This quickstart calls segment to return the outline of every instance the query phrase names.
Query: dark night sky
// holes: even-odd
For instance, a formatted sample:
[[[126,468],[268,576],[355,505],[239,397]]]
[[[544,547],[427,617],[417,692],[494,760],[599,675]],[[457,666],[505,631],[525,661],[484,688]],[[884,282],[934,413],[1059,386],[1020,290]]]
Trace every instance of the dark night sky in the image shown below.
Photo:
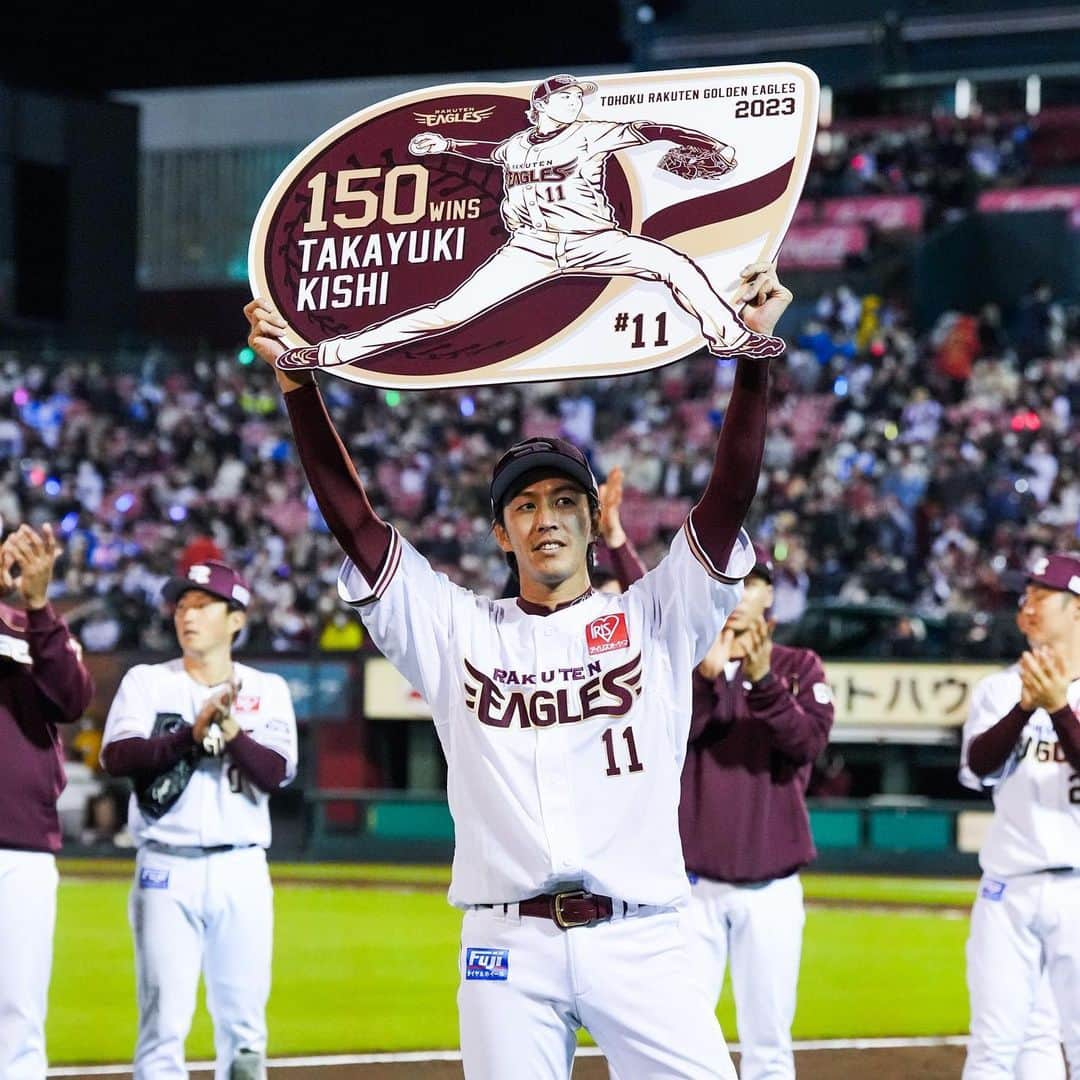
[[[629,55],[621,36],[619,0],[579,0],[578,4],[546,4],[556,16],[548,25],[538,17],[543,8],[527,0],[510,0],[501,4],[457,0],[441,15],[427,13],[435,4],[385,0],[338,5],[299,4],[290,10],[276,4],[239,5],[151,1],[142,13],[123,4],[51,3],[46,0],[8,0],[0,17],[0,83],[91,97],[111,90],[366,77],[406,73],[497,70],[540,66],[556,68],[624,63]],[[347,19],[335,21],[322,14],[327,10],[347,11]],[[571,10],[577,22],[568,24]]]

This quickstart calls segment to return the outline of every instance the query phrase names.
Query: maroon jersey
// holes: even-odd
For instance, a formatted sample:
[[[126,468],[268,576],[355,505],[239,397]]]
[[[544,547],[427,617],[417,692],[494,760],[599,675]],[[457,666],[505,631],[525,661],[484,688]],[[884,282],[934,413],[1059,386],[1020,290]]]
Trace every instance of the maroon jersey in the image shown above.
[[[825,746],[833,720],[833,706],[820,659],[812,650],[773,645],[770,674],[752,687],[746,682],[741,665],[730,680],[723,674],[713,681],[694,674],[694,708],[688,750],[682,777],[680,828],[687,871],[705,878],[732,883],[764,882],[796,871],[816,856],[804,796],[813,761]]]
[[[93,683],[64,621],[47,605],[43,609],[26,612],[0,604],[0,847],[53,852],[61,847],[61,834],[56,803],[66,783],[57,724],[78,721],[93,698]]]

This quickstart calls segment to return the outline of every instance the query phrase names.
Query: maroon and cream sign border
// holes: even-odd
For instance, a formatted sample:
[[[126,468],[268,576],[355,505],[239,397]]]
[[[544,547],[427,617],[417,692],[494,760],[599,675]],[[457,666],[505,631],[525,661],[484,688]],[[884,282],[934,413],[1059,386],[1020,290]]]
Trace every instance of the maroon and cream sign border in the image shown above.
[[[588,180],[555,161],[526,166],[467,157],[473,146],[493,146],[529,135],[537,82],[452,84],[410,92],[362,110],[322,134],[298,155],[270,189],[254,222],[249,250],[249,278],[253,294],[270,298],[290,326],[289,346],[342,342],[343,361],[327,369],[339,377],[376,386],[414,388],[607,376],[655,368],[702,348],[704,326],[659,270],[627,271],[631,251],[609,261],[621,267],[609,276],[585,225],[557,224],[587,249],[582,257],[551,244],[558,273],[535,280],[525,273],[526,286],[460,312],[408,315],[465,295],[478,270],[526,237],[547,235],[526,217],[530,192],[572,203]],[[591,160],[612,222],[621,235],[655,242],[691,260],[725,302],[738,286],[738,268],[753,260],[777,258],[813,156],[819,89],[815,73],[798,64],[772,64],[571,78],[584,93],[580,119],[594,124],[581,136],[595,152],[595,131],[648,121],[651,129],[686,128],[730,145],[737,165],[722,179],[687,180],[656,167],[666,143],[615,146]],[[402,334],[380,333],[404,320],[412,323]],[[443,152],[416,153],[416,146],[441,146]],[[526,246],[525,257],[548,258]]]

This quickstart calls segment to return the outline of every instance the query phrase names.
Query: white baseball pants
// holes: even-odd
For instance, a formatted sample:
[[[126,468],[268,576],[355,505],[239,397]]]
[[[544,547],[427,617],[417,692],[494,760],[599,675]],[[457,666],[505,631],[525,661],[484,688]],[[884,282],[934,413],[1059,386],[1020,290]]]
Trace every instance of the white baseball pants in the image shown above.
[[[1066,1057],[1073,1075],[1080,1075],[1080,921],[1080,873],[1058,874],[1043,872],[1001,880],[984,877],[973,909],[967,948],[967,977],[971,1009],[971,1035],[962,1080],[1013,1080],[1028,1057],[1038,1071],[1040,1055],[1044,1061],[1054,1060],[1045,1004],[1040,1004],[1043,983],[1048,983],[1059,1015]],[[1036,1071],[1038,1078],[1060,1076],[1060,1062],[1053,1062],[1054,1072]],[[1041,1027],[1041,1047],[1029,1045]]]
[[[705,998],[714,1009],[723,987],[726,968],[730,966],[741,1055],[739,1073],[743,1080],[789,1080],[795,1076],[791,1031],[796,1005],[803,928],[805,921],[802,886],[798,874],[759,885],[745,886],[700,879],[693,882],[685,927],[689,945],[698,963],[698,973]]]
[[[1061,1025],[1049,982],[1045,972],[1039,984],[1035,1003],[1028,1024],[1015,1072],[1015,1080],[1066,1080],[1066,1071],[1061,1042]]]
[[[139,1022],[134,1064],[134,1080],[187,1080],[183,1048],[193,1018],[200,970],[205,978],[207,1005],[213,1020],[216,1056],[215,1080],[228,1080],[230,1066],[242,1048],[265,1056],[267,1040],[265,1010],[270,991],[273,919],[271,884],[264,850],[257,846],[195,857],[183,857],[140,848],[128,909],[134,936]]]
[[[661,242],[613,228],[582,234],[517,232],[455,291],[437,303],[409,311],[353,335],[328,339],[319,345],[320,366],[331,366],[365,358],[458,327],[509,298],[562,275],[627,276],[664,283],[682,308],[698,319],[708,345],[718,352],[734,347],[747,336],[747,329],[712,287],[704,273],[690,258]]]
[[[0,849],[0,1076],[7,1080],[43,1080],[46,1074],[45,1022],[53,953],[58,874],[52,854]]]
[[[466,1080],[505,1080],[512,1076],[534,1080],[565,1080],[570,1076],[578,1028],[585,1026],[619,1074],[634,1080],[736,1080],[736,1074],[715,1014],[693,983],[690,958],[676,912],[670,910],[615,918],[605,923],[562,931],[550,920],[517,915],[513,904],[506,915],[501,908],[467,910],[463,920],[458,1003],[463,1062]],[[504,952],[505,979],[469,979],[466,959],[470,949]]]

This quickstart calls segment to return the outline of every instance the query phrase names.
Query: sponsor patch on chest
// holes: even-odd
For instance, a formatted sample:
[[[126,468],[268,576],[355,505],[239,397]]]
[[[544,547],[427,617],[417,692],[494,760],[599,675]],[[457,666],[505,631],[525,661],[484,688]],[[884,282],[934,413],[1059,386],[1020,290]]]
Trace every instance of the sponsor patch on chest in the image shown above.
[[[466,957],[465,980],[507,981],[509,972],[509,949],[468,947]]]
[[[154,867],[142,867],[139,874],[139,888],[144,889],[168,889],[170,873],[168,870]]]
[[[625,613],[619,612],[606,615],[592,621],[586,626],[586,639],[589,655],[595,655],[629,647],[629,638]]]

